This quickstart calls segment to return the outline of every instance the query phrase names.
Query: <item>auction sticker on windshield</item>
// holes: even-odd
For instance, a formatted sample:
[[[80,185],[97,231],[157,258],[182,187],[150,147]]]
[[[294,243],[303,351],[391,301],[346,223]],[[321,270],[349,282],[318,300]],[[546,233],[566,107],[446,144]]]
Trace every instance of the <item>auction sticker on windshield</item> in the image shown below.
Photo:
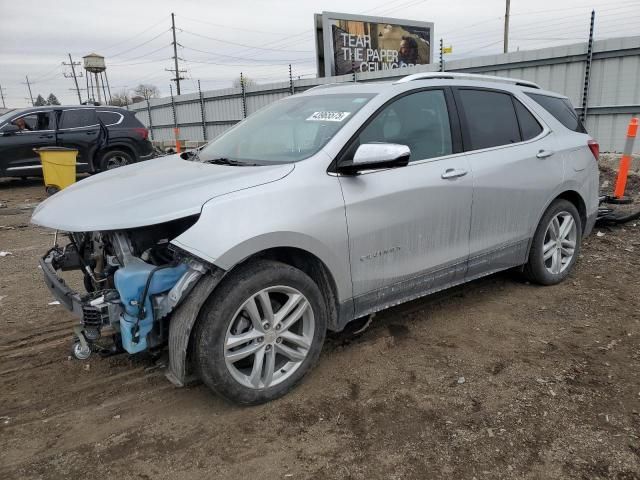
[[[327,111],[321,112],[315,112],[305,120],[310,121],[321,121],[342,122],[351,112]]]

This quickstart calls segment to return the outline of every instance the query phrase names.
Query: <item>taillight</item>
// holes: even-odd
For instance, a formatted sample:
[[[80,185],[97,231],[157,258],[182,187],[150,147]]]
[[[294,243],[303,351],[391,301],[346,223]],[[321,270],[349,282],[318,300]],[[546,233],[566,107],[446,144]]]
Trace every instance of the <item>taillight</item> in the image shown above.
[[[599,159],[599,143],[592,139],[588,141],[588,146],[594,156],[597,162]]]
[[[139,135],[140,135],[143,140],[147,140],[148,138],[148,129],[144,128],[133,128],[134,131]]]

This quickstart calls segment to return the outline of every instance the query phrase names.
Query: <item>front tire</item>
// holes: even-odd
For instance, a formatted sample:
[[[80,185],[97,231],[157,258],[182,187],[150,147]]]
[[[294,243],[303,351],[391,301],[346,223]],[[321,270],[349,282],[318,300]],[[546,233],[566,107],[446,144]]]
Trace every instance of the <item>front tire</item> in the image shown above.
[[[535,233],[529,255],[528,263],[525,265],[524,272],[527,278],[533,282],[545,285],[553,285],[561,282],[569,275],[578,257],[581,245],[582,231],[582,223],[576,207],[569,201],[562,199],[557,199],[549,207],[542,218]]]
[[[194,340],[195,366],[202,380],[210,389],[233,402],[246,405],[261,404],[278,398],[289,392],[316,363],[319,357],[327,329],[327,312],[321,291],[311,278],[298,269],[276,261],[259,260],[240,267],[229,275],[206,302],[199,316]]]

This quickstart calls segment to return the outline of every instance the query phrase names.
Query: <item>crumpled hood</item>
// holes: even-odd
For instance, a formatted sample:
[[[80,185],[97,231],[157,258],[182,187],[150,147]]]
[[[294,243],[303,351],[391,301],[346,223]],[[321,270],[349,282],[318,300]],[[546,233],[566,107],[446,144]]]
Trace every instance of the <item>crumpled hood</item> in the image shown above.
[[[72,232],[113,230],[132,228],[162,223],[200,213],[203,204],[215,197],[279,180],[289,174],[294,168],[293,164],[253,167],[246,167],[205,164],[181,159],[177,154],[119,168],[98,174],[82,180],[45,200],[34,211],[31,222],[41,226]]]

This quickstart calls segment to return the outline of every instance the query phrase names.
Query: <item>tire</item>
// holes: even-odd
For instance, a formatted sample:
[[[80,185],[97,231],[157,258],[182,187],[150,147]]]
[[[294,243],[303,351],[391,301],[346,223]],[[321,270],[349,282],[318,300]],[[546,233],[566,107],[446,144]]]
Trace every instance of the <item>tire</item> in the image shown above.
[[[276,399],[288,393],[317,362],[326,335],[327,313],[322,293],[314,281],[302,271],[280,262],[265,260],[258,260],[238,268],[228,276],[207,301],[200,312],[194,336],[194,362],[196,370],[202,380],[211,390],[234,403],[245,405],[256,405]],[[274,314],[271,320],[264,306],[267,298]],[[224,347],[233,342],[239,342],[229,348]],[[284,307],[289,309],[281,319]]]
[[[582,225],[580,216],[574,204],[564,199],[557,199],[552,203],[544,214],[536,230],[532,243],[527,264],[524,269],[525,276],[531,281],[543,285],[553,285],[561,282],[569,275],[578,257],[580,251],[582,235]],[[551,225],[556,219],[558,224]]]
[[[116,168],[134,163],[134,158],[130,152],[122,150],[110,150],[101,154],[99,162],[99,170],[102,171],[111,170]]]

